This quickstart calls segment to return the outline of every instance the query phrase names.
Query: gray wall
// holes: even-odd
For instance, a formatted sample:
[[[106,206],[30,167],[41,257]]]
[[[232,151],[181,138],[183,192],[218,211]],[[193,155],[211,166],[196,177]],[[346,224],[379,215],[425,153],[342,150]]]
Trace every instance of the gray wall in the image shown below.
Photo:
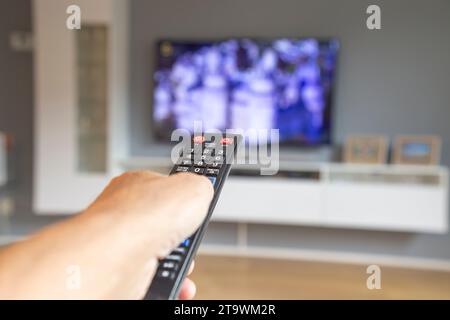
[[[450,118],[450,92],[449,88],[450,66],[450,2],[445,0],[419,1],[372,1],[350,0],[343,1],[321,0],[308,1],[296,0],[184,0],[133,0],[131,11],[131,117],[132,151],[136,156],[162,152],[162,148],[152,143],[150,123],[151,115],[151,72],[154,60],[153,47],[155,39],[162,37],[191,38],[207,38],[237,36],[277,37],[282,36],[300,37],[305,36],[336,37],[341,41],[341,49],[335,109],[334,134],[337,143],[341,143],[348,133],[383,133],[392,137],[396,134],[439,134],[443,139],[443,164],[450,166],[450,127],[446,124]],[[366,231],[295,227],[251,226],[250,231],[253,244],[268,245],[266,235],[270,233],[272,239],[276,238],[278,245],[302,248],[418,256],[450,259],[450,236]],[[382,31],[368,31],[365,25],[367,5],[378,3],[382,10]],[[208,240],[214,242],[217,236],[222,239],[233,232],[232,226],[223,224],[212,224]]]
[[[14,151],[16,178],[13,185],[18,211],[23,212],[30,211],[32,167],[32,124],[33,107],[32,74],[32,52],[13,52],[9,45],[9,36],[11,31],[31,31],[31,15],[30,0],[14,1],[14,5],[6,1],[0,1],[0,131],[4,131],[13,135],[16,147]]]
[[[151,0],[133,0],[131,11],[130,53],[131,73],[131,116],[132,152],[136,155],[163,152],[164,148],[152,144],[150,127],[151,79],[154,40],[159,37],[204,38],[234,36],[259,36],[266,37],[289,36],[337,36],[342,43],[335,110],[335,136],[340,143],[348,132],[379,132],[391,135],[399,133],[433,133],[441,135],[444,143],[443,164],[450,166],[450,127],[446,124],[450,117],[450,92],[447,78],[450,74],[450,2],[443,0],[421,1],[371,1],[349,0],[345,1],[255,0]],[[28,53],[13,53],[8,46],[9,32],[13,30],[31,30],[30,0],[15,0],[13,5],[8,1],[0,1],[0,129],[14,133],[17,143],[17,178],[14,186],[18,208],[14,221],[15,231],[33,229],[54,219],[33,216],[31,212],[32,160],[32,56]],[[301,227],[278,227],[254,225],[249,229],[253,244],[267,245],[267,233],[281,246],[328,250],[407,255],[450,259],[450,236]],[[369,3],[381,3],[383,30],[374,32],[365,29],[365,9]],[[230,224],[211,224],[208,241],[224,241],[236,231]]]
[[[9,194],[13,197],[15,205],[15,211],[10,223],[6,224],[4,219],[0,220],[0,235],[7,233],[20,234],[27,233],[49,223],[60,219],[52,217],[37,217],[31,213],[32,182],[33,174],[32,170],[33,164],[33,77],[32,52],[17,52],[10,49],[9,38],[12,31],[26,31],[31,32],[32,26],[31,0],[16,0],[14,1],[0,1],[0,130],[10,133],[14,137],[13,162],[13,171],[14,177],[8,188],[0,191],[1,195]]]

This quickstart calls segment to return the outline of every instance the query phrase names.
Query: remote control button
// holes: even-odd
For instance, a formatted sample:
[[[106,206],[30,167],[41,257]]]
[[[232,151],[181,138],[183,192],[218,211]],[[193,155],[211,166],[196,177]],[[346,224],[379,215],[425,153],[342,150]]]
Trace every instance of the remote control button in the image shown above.
[[[197,174],[204,174],[205,170],[204,168],[196,167],[192,168],[191,167],[191,172],[193,172]]]
[[[206,171],[206,175],[210,175],[217,176],[219,173],[219,169],[217,169],[207,168]]]
[[[158,271],[157,276],[158,277],[163,278],[174,279],[175,275],[175,273],[171,271],[167,270],[160,270],[162,271]]]
[[[188,159],[183,159],[179,160],[177,164],[183,166],[191,166],[192,164],[192,160]]]
[[[171,255],[166,256],[163,261],[165,262],[168,261],[178,261],[178,262],[182,260],[182,256],[174,254],[169,254]]]
[[[220,168],[222,167],[222,163],[214,162],[213,161],[210,165],[211,168]]]
[[[209,179],[213,186],[214,186],[216,181],[216,177],[211,176],[207,176],[208,180]]]
[[[229,145],[233,144],[233,138],[225,137],[221,139],[220,143],[223,145]]]
[[[203,155],[206,156],[211,155],[213,150],[212,148],[205,148],[203,151]]]
[[[162,262],[162,265],[161,263],[160,268],[172,270],[177,270],[179,266],[179,264],[175,262],[169,261],[165,261],[167,262]]]
[[[180,166],[176,168],[175,172],[189,172],[189,167]]]
[[[187,251],[185,247],[179,247],[175,248],[172,252],[174,254],[182,254],[182,255],[186,254]]]
[[[218,149],[215,155],[218,156],[223,156],[224,154],[224,150],[222,149],[219,150]]]
[[[196,144],[203,144],[201,143],[205,142],[205,137],[203,136],[196,136],[193,138],[193,142]]]
[[[208,148],[215,148],[216,146],[216,144],[214,143],[208,142],[210,143],[205,143],[205,147]]]
[[[218,155],[214,155],[216,156],[208,157],[206,158],[205,161],[208,165],[210,165],[214,163],[223,163],[224,158],[222,157],[224,156]]]
[[[206,167],[206,163],[202,160],[199,160],[197,161],[193,164],[197,167]]]
[[[181,246],[188,247],[190,243],[190,239],[186,239],[179,245]]]

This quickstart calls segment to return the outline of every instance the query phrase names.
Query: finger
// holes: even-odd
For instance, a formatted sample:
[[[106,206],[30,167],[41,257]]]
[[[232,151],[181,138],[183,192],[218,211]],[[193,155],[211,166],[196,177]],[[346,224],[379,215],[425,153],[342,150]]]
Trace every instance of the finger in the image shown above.
[[[177,238],[172,240],[176,245],[193,234],[198,228],[204,219],[206,215],[209,205],[213,195],[213,188],[211,183],[206,177],[197,175],[190,173],[182,173],[173,175],[164,180],[162,187],[164,189],[164,193],[170,195],[170,203],[166,203],[164,207],[164,211],[161,211],[161,218],[165,222],[161,224],[170,228],[167,234]]]
[[[200,195],[204,196],[208,198],[212,198],[213,194],[213,188],[211,183],[207,177],[199,175],[192,173],[178,173],[173,175],[169,176],[167,180],[171,180],[182,181],[184,184],[184,188],[188,194],[196,195]]]
[[[194,270],[195,265],[195,261],[193,260],[190,265],[188,272],[187,276],[188,274],[188,276],[191,275]]]
[[[195,297],[196,291],[196,286],[194,282],[188,278],[186,278],[183,283],[180,291],[179,298],[181,300],[191,300]]]

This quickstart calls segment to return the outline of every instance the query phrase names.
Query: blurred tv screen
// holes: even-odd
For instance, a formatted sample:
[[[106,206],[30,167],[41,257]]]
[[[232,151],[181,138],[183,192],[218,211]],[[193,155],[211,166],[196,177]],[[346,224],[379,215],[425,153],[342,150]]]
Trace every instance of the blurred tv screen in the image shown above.
[[[204,130],[217,129],[223,131],[227,129],[242,129],[244,133],[250,130],[279,129],[280,143],[307,145],[317,145],[330,143],[331,137],[330,131],[331,122],[332,94],[339,44],[335,39],[322,40],[310,38],[300,39],[281,38],[272,40],[234,39],[219,41],[182,41],[162,40],[157,43],[157,62],[154,74],[153,109],[153,129],[158,140],[169,141],[173,129],[182,128],[194,131],[194,121],[201,121]],[[256,138],[249,135],[246,141],[251,144],[257,143]]]

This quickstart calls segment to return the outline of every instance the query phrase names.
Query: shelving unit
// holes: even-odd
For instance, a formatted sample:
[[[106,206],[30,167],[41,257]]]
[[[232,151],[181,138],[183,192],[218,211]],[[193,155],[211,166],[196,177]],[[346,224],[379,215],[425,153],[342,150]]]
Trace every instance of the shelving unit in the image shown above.
[[[116,164],[118,160],[128,156],[128,50],[129,0],[79,0],[75,2],[81,9],[81,30],[68,30],[65,23],[69,16],[66,12],[67,7],[74,3],[69,0],[33,0],[33,25],[35,44],[34,50],[35,120],[34,126],[35,136],[33,209],[39,214],[51,214],[72,213],[82,209],[95,198],[116,172]]]
[[[412,232],[441,233],[448,232],[448,169],[443,167],[385,165],[354,165],[334,163],[304,163],[292,161],[280,162],[280,170],[276,176],[259,176],[257,168],[250,169],[244,165],[236,165],[223,190],[213,217],[214,221],[242,224],[250,223],[303,225]],[[165,173],[169,171],[171,164],[169,158],[132,158],[119,163],[123,170],[145,168]]]

